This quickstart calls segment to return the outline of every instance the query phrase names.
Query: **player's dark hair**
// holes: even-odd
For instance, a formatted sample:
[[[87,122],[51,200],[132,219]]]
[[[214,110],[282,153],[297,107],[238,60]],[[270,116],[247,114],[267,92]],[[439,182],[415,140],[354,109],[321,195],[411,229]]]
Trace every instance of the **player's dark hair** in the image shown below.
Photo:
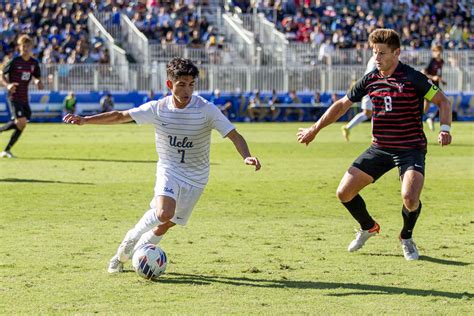
[[[400,37],[398,33],[394,30],[390,29],[375,29],[369,36],[369,43],[372,48],[374,44],[386,44],[392,51],[396,49],[400,48],[401,44],[400,43]]]
[[[184,76],[191,76],[194,78],[198,77],[199,73],[198,69],[191,60],[177,57],[175,57],[168,62],[167,67],[167,76],[168,80],[174,81],[178,79],[179,77]]]

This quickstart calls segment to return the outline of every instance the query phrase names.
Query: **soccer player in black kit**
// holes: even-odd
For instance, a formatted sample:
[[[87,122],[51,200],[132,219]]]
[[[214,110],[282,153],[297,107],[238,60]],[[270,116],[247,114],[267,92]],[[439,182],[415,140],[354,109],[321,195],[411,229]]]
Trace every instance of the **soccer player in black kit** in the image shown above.
[[[392,29],[377,29],[370,34],[369,42],[376,60],[376,69],[363,76],[350,90],[345,97],[335,102],[315,124],[309,128],[300,128],[297,134],[297,141],[307,145],[314,139],[321,129],[336,121],[356,102],[360,102],[365,95],[369,95],[373,105],[372,130],[372,145],[356,159],[343,177],[337,190],[337,196],[361,227],[347,249],[351,252],[359,250],[369,238],[380,232],[380,226],[368,213],[364,200],[359,194],[362,189],[375,181],[394,167],[398,167],[401,184],[403,227],[399,236],[405,260],[417,260],[420,256],[411,235],[422,207],[420,197],[423,186],[427,142],[423,129],[422,119],[423,111],[423,100],[427,99],[439,107],[441,128],[438,137],[438,142],[443,146],[451,144],[450,126],[451,122],[450,102],[437,86],[430,83],[425,75],[400,62],[400,36]]]
[[[446,84],[442,77],[442,70],[444,63],[442,56],[443,48],[440,44],[432,48],[432,57],[427,67],[422,71],[436,86],[440,87],[440,84]],[[428,113],[430,107],[430,103],[427,99],[424,102],[424,112],[427,116],[426,121],[430,129],[434,132],[434,119],[439,116],[439,112],[437,111],[434,113]]]
[[[31,116],[31,110],[29,105],[28,88],[30,81],[34,78],[35,83],[40,90],[44,88],[40,78],[41,74],[38,61],[32,57],[33,42],[30,37],[26,35],[21,35],[18,40],[19,56],[15,57],[4,66],[0,78],[0,85],[7,87],[7,101],[11,115],[11,121],[0,127],[0,133],[9,130],[14,130],[8,143],[4,151],[0,153],[0,156],[6,158],[12,158],[16,157],[10,151],[12,147],[18,140],[26,126]]]

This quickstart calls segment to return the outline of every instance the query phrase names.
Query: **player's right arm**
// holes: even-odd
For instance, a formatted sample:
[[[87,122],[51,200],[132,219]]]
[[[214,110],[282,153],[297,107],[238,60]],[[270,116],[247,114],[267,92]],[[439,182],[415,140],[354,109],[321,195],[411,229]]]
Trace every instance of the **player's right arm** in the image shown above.
[[[5,66],[4,68],[0,70],[0,85],[6,87],[8,91],[8,92],[13,93],[16,91],[16,87],[18,86],[18,83],[10,83],[8,75],[11,69],[11,68],[13,61],[14,60],[10,60]]]
[[[308,145],[313,140],[320,130],[329,125],[337,121],[340,117],[346,113],[353,103],[347,95],[333,103],[319,120],[309,128],[300,128],[297,134],[297,138],[298,142]]]
[[[99,124],[106,125],[115,124],[119,124],[133,121],[133,119],[128,111],[112,111],[95,115],[82,117],[82,116],[72,114],[68,114],[62,119],[65,123],[78,125],[93,124]]]

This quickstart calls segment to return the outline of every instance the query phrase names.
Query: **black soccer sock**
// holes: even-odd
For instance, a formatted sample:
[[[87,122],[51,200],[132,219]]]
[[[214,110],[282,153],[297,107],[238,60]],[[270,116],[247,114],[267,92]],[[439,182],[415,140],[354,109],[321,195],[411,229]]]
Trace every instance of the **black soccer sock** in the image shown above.
[[[404,225],[400,234],[401,239],[410,239],[412,236],[412,232],[415,226],[417,219],[419,216],[421,212],[422,205],[421,200],[419,206],[417,210],[411,212],[403,205],[402,209],[402,213],[404,224]]]
[[[22,130],[18,129],[15,125],[15,130],[12,134],[9,142],[5,149],[5,151],[9,151],[13,145],[17,142],[20,137],[22,133]]]
[[[10,121],[8,122],[2,126],[0,128],[0,132],[8,131],[8,130],[16,128],[16,126],[15,121]]]
[[[362,197],[358,193],[351,201],[347,202],[341,202],[348,210],[354,218],[360,225],[363,230],[368,230],[374,226],[375,222],[366,209],[366,205]]]

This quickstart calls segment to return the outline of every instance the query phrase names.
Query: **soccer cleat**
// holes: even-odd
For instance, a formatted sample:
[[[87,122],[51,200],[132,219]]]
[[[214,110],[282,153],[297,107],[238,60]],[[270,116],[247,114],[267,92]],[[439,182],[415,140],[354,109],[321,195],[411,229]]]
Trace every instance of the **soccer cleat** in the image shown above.
[[[427,124],[430,130],[433,131],[435,130],[434,125],[434,121],[433,119],[429,117],[429,118],[426,119]]]
[[[373,227],[369,230],[365,230],[359,229],[356,234],[356,238],[352,241],[348,247],[348,251],[350,252],[354,252],[362,248],[367,240],[371,237],[376,235],[376,234],[380,232],[380,227],[378,223],[375,223]]]
[[[132,256],[133,252],[135,246],[138,241],[138,239],[132,239],[128,237],[129,233],[127,233],[124,239],[118,248],[117,253],[118,260],[119,260],[123,263],[127,262],[130,258]]]
[[[348,142],[349,140],[350,131],[346,126],[342,126],[341,129],[344,139]]]
[[[118,256],[116,255],[114,255],[111,259],[109,263],[108,270],[108,272],[112,274],[114,273],[118,273],[123,272],[123,263],[119,261]]]
[[[0,157],[5,158],[16,158],[15,154],[14,156],[10,151],[3,151],[0,153]]]
[[[418,250],[415,243],[412,238],[408,239],[404,239],[400,238],[400,241],[405,259],[409,261],[415,260],[419,260],[419,255]]]

